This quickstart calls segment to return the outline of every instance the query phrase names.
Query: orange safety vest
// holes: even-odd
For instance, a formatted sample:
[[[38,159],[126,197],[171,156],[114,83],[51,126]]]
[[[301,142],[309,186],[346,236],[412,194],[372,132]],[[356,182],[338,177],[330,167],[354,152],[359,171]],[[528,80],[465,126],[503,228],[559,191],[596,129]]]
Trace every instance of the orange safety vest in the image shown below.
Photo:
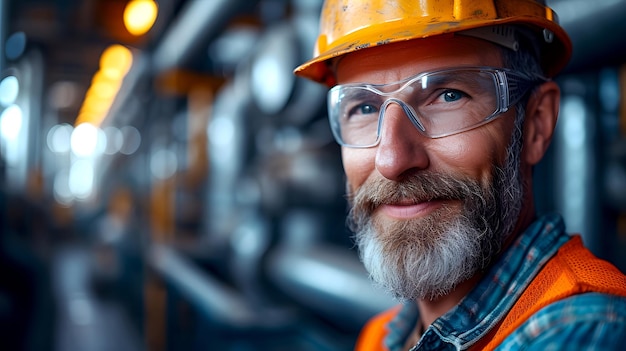
[[[587,249],[583,245],[580,236],[574,236],[558,250],[555,256],[551,258],[529,285],[502,321],[488,334],[481,339],[472,349],[493,350],[526,321],[530,317],[544,307],[558,301],[574,295],[590,292],[597,292],[626,297],[626,276],[610,263],[596,257]],[[388,333],[387,325],[396,315],[400,309],[399,305],[372,318],[361,331],[355,347],[355,351],[388,351],[382,342]]]

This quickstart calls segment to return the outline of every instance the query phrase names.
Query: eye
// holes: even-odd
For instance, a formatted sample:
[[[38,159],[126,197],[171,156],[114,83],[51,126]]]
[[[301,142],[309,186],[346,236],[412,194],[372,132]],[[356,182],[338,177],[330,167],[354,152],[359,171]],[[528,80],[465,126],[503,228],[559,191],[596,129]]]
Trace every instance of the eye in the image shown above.
[[[441,99],[446,102],[453,102],[461,100],[463,98],[468,96],[468,95],[458,90],[451,89],[443,92],[440,96]]]
[[[355,106],[351,108],[349,112],[349,116],[362,115],[366,115],[371,114],[378,113],[378,108],[373,105],[364,103]]]

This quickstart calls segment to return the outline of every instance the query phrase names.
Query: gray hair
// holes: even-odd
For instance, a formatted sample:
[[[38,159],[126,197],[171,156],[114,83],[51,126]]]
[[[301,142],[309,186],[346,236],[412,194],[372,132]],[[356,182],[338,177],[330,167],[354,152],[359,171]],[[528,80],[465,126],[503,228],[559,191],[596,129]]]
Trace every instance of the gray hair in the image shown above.
[[[515,51],[507,48],[502,48],[501,53],[503,64],[505,68],[511,69],[523,74],[532,79],[545,76],[538,57],[535,48],[530,38],[526,37],[526,40],[520,40],[519,49]],[[516,109],[515,132],[514,139],[520,139],[513,142],[521,142],[522,134],[522,128],[524,121],[526,106],[530,96],[535,89],[531,89],[516,105]]]

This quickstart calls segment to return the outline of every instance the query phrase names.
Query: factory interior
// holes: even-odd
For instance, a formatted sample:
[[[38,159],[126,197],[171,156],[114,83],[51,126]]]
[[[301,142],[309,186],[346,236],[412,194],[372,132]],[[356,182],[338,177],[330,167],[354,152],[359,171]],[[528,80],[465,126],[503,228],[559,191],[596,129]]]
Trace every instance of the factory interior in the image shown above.
[[[141,0],[153,4],[154,13],[142,12],[141,19],[153,18],[144,28],[129,25],[130,4],[138,0],[0,0],[0,262],[0,337],[7,350],[68,351],[200,350],[241,351],[335,351],[352,349],[360,329],[370,317],[398,302],[371,282],[362,265],[345,219],[348,209],[340,149],[333,138],[326,115],[326,87],[294,76],[293,68],[310,58],[317,36],[322,0]],[[555,78],[562,88],[560,115],[552,146],[534,173],[537,212],[562,212],[569,232],[580,233],[588,248],[626,272],[626,35],[626,0],[547,0],[573,41],[574,52],[567,68]]]

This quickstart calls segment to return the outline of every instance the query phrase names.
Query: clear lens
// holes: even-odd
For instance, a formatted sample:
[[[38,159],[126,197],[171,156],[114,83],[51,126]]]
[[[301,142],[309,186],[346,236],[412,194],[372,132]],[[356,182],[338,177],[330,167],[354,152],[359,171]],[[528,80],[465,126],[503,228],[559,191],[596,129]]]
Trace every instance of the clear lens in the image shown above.
[[[520,98],[530,85],[521,82],[529,82],[513,72],[489,68],[462,68],[421,74],[403,81],[384,85],[362,85],[352,84],[336,86],[330,90],[328,97],[329,118],[334,135],[341,145],[355,147],[369,147],[377,144],[385,109],[392,103],[400,105],[418,130],[428,137],[435,138],[446,136],[468,130],[489,122],[517,101],[509,101],[510,96]],[[508,84],[509,77],[516,78],[511,81],[515,84]]]

